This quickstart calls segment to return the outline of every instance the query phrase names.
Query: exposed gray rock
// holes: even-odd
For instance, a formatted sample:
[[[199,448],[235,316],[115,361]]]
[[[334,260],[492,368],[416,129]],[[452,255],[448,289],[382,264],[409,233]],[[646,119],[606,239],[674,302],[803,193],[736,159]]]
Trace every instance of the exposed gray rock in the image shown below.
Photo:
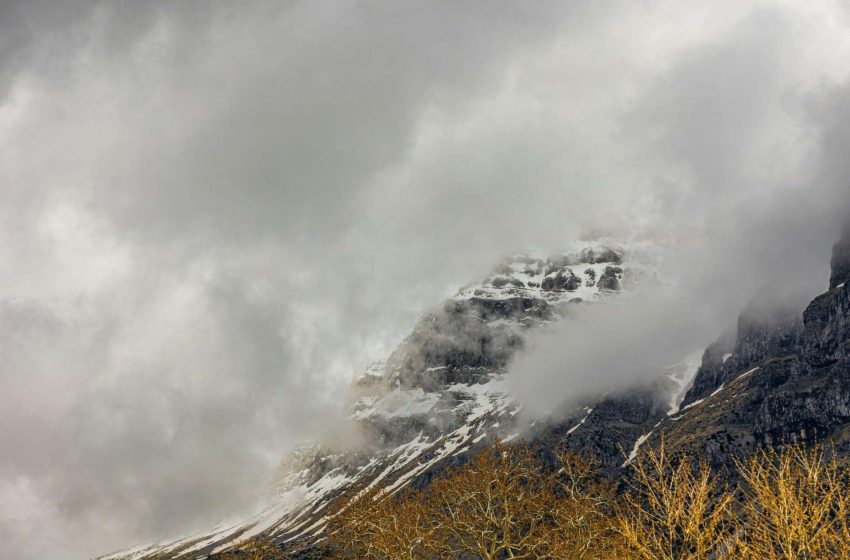
[[[726,333],[706,349],[701,366],[694,379],[692,386],[682,402],[682,407],[704,397],[735,376],[757,365],[770,357],[780,357],[799,353],[802,339],[803,322],[799,311],[784,305],[773,297],[763,296],[755,298],[739,317],[734,337]]]
[[[671,449],[685,451],[705,457],[719,470],[729,470],[734,457],[747,453],[759,444],[780,445],[791,442],[829,441],[832,449],[844,456],[850,455],[850,291],[840,283],[812,301],[802,314],[802,325],[794,317],[746,311],[739,322],[733,354],[717,371],[716,352],[706,354],[694,385],[685,401],[692,406],[676,417],[664,420],[657,431],[665,433],[665,441]],[[833,257],[833,276],[837,259]]]
[[[805,329],[804,334],[804,348],[806,359],[809,365],[816,368],[829,366],[837,362],[850,360],[850,285],[846,284],[840,288],[835,288],[815,299],[806,310],[804,314]]]
[[[490,283],[493,287],[498,288],[503,287],[507,285],[511,285],[515,287],[524,287],[524,283],[518,279],[500,276],[491,280]]]
[[[502,299],[472,298],[468,300],[447,302],[442,308],[425,316],[417,324],[411,334],[388,359],[386,369],[389,379],[398,381],[401,387],[421,387],[427,391],[436,391],[448,384],[476,382],[479,376],[503,370],[514,353],[523,346],[523,340],[516,329],[530,323],[534,324],[552,318],[553,312],[545,300],[517,297]],[[494,325],[488,324],[495,320],[515,321],[516,328],[506,324]]]
[[[781,298],[757,298],[741,313],[736,329],[727,332],[705,350],[699,371],[678,413],[668,416],[656,390],[640,387],[605,397],[588,407],[591,411],[584,418],[579,411],[541,433],[539,440],[552,449],[562,447],[596,454],[611,475],[618,476],[625,456],[641,438],[648,437],[643,445],[658,445],[662,436],[669,452],[687,452],[692,457],[706,458],[717,471],[732,477],[734,460],[761,445],[780,445],[790,442],[830,441],[833,449],[842,456],[850,456],[850,288],[840,282],[815,300],[802,313],[781,304]],[[833,257],[833,275],[838,260]]]
[[[569,268],[560,270],[554,276],[546,276],[541,284],[541,289],[549,291],[574,291],[581,286],[582,280],[571,271]]]
[[[622,278],[623,268],[608,266],[600,277],[597,283],[598,290],[611,291],[619,291],[621,288],[620,279]]]
[[[620,472],[623,464],[635,441],[642,435],[650,432],[657,423],[665,416],[668,404],[666,395],[657,390],[656,385],[644,385],[604,396],[596,402],[588,406],[589,412],[572,416],[543,431],[536,439],[544,446],[554,450],[561,449],[590,454],[597,457],[604,469],[612,476]]]

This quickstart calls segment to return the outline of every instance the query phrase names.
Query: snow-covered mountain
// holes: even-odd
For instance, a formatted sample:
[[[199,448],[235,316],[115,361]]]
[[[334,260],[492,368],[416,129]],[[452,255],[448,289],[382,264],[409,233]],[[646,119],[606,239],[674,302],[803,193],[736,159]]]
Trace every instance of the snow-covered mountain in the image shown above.
[[[460,461],[473,446],[496,437],[508,442],[534,429],[518,423],[519,407],[510,397],[506,380],[511,359],[524,345],[528,332],[570,319],[572,306],[602,304],[639,284],[658,281],[658,253],[650,244],[583,243],[549,256],[518,254],[507,257],[484,281],[461,288],[452,298],[420,319],[409,336],[385,361],[372,365],[354,384],[350,417],[364,433],[364,447],[357,451],[338,451],[305,444],[283,463],[266,509],[253,518],[176,541],[138,547],[104,557],[111,559],[139,559],[154,555],[196,559],[225,550],[242,539],[260,535],[288,545],[293,551],[310,549],[321,537],[335,498],[350,488],[380,485],[396,491],[409,485],[424,485],[437,470]],[[671,369],[664,399],[674,408],[697,368],[678,366]],[[566,435],[578,434],[593,412],[592,402],[565,413],[561,422],[572,423]]]
[[[850,458],[850,226],[834,248],[830,288],[803,310],[765,308],[756,301],[741,313],[736,328],[720,336],[702,355],[686,358],[650,382],[611,391],[528,426],[519,423],[519,408],[508,393],[509,364],[534,329],[544,329],[556,322],[568,322],[575,305],[603,305],[628,295],[631,288],[643,282],[658,282],[658,253],[646,245],[591,244],[548,257],[512,255],[481,283],[465,287],[438,308],[421,318],[411,333],[385,361],[370,368],[355,384],[350,418],[362,428],[365,444],[357,451],[342,451],[305,445],[283,463],[266,509],[253,518],[179,540],[122,551],[105,558],[201,558],[227,549],[240,540],[259,535],[271,538],[295,558],[320,558],[323,531],[343,492],[381,485],[395,492],[407,486],[420,487],[447,467],[463,461],[470,450],[495,436],[508,441],[521,435],[535,441],[543,450],[565,449],[593,453],[611,476],[621,475],[644,445],[656,445],[663,433],[668,450],[706,458],[720,473],[758,445],[829,440],[832,452]]]

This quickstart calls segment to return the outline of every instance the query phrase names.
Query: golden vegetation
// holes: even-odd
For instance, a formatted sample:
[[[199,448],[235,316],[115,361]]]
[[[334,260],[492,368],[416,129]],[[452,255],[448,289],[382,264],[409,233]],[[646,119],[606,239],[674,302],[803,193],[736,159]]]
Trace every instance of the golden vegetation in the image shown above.
[[[814,559],[850,559],[850,532],[847,527],[850,520],[850,488],[847,469],[840,467],[833,457],[828,459],[821,448],[809,450],[793,446],[781,453],[771,450],[761,451],[749,459],[738,463],[738,469],[749,490],[743,503],[743,516],[748,522],[742,525],[738,557],[747,560]]]
[[[681,455],[673,465],[662,443],[658,451],[651,450],[636,462],[629,490],[624,494],[617,510],[616,525],[621,541],[622,553],[625,557],[643,560],[694,560],[721,557],[729,546],[730,531],[734,526],[730,512],[731,494],[722,488],[706,463],[700,461],[695,467],[689,457]]]
[[[634,463],[626,490],[617,494],[594,462],[570,453],[557,457],[558,468],[547,468],[529,446],[507,446],[497,443],[423,489],[394,493],[387,489],[371,489],[350,495],[328,526],[328,544],[333,558],[429,560],[445,558],[494,559],[633,560],[700,560],[704,559],[779,560],[850,559],[850,489],[847,470],[825,455],[824,449],[789,446],[781,451],[763,451],[737,463],[738,486],[734,493],[723,485],[706,464],[686,456],[670,456],[663,447],[645,452]]]
[[[435,481],[424,491],[406,491],[395,497],[385,490],[370,490],[355,496],[329,526],[330,538],[336,557],[376,560],[390,559],[475,558],[490,560],[500,559],[565,558],[580,560],[602,558],[613,534],[608,520],[614,492],[593,464],[572,455],[561,456],[562,470],[546,472],[528,446],[510,447],[497,443],[493,447],[480,453],[464,466]]]

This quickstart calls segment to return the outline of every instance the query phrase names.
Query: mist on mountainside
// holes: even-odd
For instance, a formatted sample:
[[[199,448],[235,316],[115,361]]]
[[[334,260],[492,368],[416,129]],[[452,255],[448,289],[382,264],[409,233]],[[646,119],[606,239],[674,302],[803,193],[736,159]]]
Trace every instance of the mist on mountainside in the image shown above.
[[[373,360],[386,358],[420,317],[464,285],[484,277],[504,255],[526,250],[555,251],[588,234],[655,246],[663,282],[647,285],[592,314],[577,310],[576,321],[534,338],[510,366],[512,388],[530,415],[588,394],[648,378],[715,340],[757,293],[774,290],[800,308],[828,284],[828,253],[848,213],[850,121],[850,13],[840,0],[742,0],[701,3],[660,0],[519,4],[393,3],[121,3],[9,1],[0,6],[0,405],[0,537],[10,558],[79,559],[127,545],[192,533],[250,508],[282,457],[305,439],[352,441],[348,413],[351,381]]]

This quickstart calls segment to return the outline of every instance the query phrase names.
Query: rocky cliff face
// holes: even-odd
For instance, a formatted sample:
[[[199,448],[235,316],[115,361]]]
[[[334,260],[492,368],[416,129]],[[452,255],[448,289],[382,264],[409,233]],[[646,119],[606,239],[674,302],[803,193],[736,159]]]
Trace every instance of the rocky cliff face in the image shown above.
[[[495,436],[508,441],[519,437],[518,408],[507,393],[504,381],[512,356],[524,346],[528,333],[556,321],[569,321],[571,307],[605,300],[654,275],[651,260],[640,259],[640,249],[594,245],[546,258],[517,255],[505,261],[483,282],[461,289],[454,297],[423,317],[386,362],[374,365],[357,382],[351,418],[360,425],[368,445],[359,452],[340,452],[309,445],[294,455],[282,467],[269,507],[252,519],[181,540],[125,551],[109,558],[144,558],[156,554],[166,558],[201,558],[226,549],[239,539],[257,535],[269,536],[292,553],[294,559],[320,556],[322,533],[327,517],[334,514],[334,498],[349,489],[382,485],[394,492],[406,486],[422,486]],[[802,310],[790,309],[764,297],[755,301],[741,313],[736,328],[722,335],[702,353],[660,373],[657,382],[609,393],[571,408],[523,433],[550,450],[565,448],[597,454],[610,476],[619,476],[643,445],[657,445],[662,434],[669,449],[706,457],[720,471],[759,444],[831,439],[837,451],[850,457],[850,245],[850,227],[833,251],[831,287]]]
[[[740,314],[734,336],[728,333],[723,335],[706,349],[703,360],[692,385],[681,405],[686,406],[704,397],[743,371],[747,370],[770,357],[780,357],[796,353],[802,341],[803,322],[800,310],[777,305],[773,298],[757,298]]]
[[[407,486],[423,486],[448,466],[464,461],[471,449],[495,437],[508,441],[521,436],[517,416],[520,409],[508,396],[504,379],[511,358],[524,346],[527,333],[557,321],[569,320],[571,308],[604,300],[653,277],[653,264],[640,256],[643,248],[594,243],[550,256],[515,255],[506,259],[483,281],[466,287],[418,321],[410,334],[385,361],[374,365],[356,382],[352,418],[361,428],[365,445],[360,452],[341,452],[308,445],[283,464],[269,507],[250,520],[179,540],[116,553],[109,558],[143,558],[157,554],[177,558],[203,558],[226,549],[237,541],[257,534],[273,538],[299,557],[308,557],[320,541],[327,516],[333,514],[334,499],[349,488],[381,485],[395,491]],[[626,422],[641,422],[647,415],[642,401],[630,401]],[[566,412],[563,420],[579,422],[589,409],[583,407]],[[613,396],[598,407],[614,418],[618,401]],[[630,439],[636,429],[623,429],[624,438]],[[587,425],[601,426],[594,415]]]
[[[717,468],[729,467],[733,456],[753,450],[754,446],[764,443],[830,441],[839,453],[850,454],[850,288],[845,281],[850,267],[850,229],[834,247],[830,289],[813,300],[798,317],[782,312],[757,318],[742,314],[734,344],[727,339],[717,342],[707,351],[681,413],[664,419],[655,432],[664,434],[668,445],[675,450],[686,450],[708,457]],[[720,360],[716,357],[728,348]]]

